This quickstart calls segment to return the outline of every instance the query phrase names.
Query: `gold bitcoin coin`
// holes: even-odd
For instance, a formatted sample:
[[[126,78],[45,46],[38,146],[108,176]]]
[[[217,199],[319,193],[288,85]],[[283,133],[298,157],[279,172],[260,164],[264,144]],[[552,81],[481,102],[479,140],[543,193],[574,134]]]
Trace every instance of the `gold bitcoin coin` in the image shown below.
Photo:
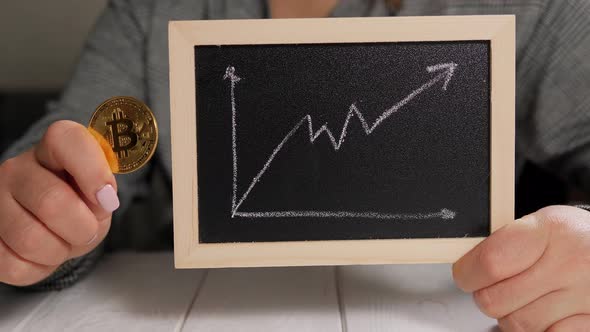
[[[158,132],[157,123],[151,110],[142,102],[132,97],[120,96],[108,99],[97,107],[90,121],[88,129],[92,135],[96,138],[104,152],[113,173],[123,174],[132,172],[140,168],[147,163],[156,150],[158,139]]]

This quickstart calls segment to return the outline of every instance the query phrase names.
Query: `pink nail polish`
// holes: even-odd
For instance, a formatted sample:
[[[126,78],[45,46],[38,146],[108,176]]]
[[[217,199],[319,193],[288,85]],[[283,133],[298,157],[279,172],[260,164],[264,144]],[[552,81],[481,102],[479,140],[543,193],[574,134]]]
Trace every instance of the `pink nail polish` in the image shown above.
[[[119,207],[120,203],[115,190],[110,184],[107,184],[98,191],[96,195],[97,200],[102,208],[108,212],[113,212]]]

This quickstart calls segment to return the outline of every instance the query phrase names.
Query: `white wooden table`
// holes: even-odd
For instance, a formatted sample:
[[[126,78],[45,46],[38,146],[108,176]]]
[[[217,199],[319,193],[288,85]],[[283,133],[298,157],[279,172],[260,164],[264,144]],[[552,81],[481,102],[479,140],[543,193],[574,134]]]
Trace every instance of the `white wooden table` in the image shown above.
[[[249,331],[263,332],[276,331],[451,331],[487,332],[497,331],[496,322],[478,311],[469,294],[464,294],[453,285],[450,265],[424,265],[279,268],[196,270],[174,270],[172,253],[146,254],[124,253],[105,257],[91,275],[72,288],[59,292],[31,293],[16,292],[8,287],[0,286],[0,331]]]

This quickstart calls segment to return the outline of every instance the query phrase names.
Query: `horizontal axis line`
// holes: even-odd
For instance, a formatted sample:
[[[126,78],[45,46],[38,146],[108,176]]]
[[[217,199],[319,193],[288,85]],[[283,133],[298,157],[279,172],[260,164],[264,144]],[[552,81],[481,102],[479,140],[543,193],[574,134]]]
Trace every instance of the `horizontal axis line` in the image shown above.
[[[345,217],[356,218],[385,219],[410,220],[414,220],[433,219],[438,218],[446,220],[454,219],[456,215],[456,212],[445,208],[437,212],[427,213],[401,213],[397,214],[389,213],[384,213],[369,211],[364,212],[346,211],[277,211],[255,212],[249,212],[237,211],[234,213],[234,217],[256,218],[266,218],[287,217],[292,218],[309,217],[332,218],[347,218]]]

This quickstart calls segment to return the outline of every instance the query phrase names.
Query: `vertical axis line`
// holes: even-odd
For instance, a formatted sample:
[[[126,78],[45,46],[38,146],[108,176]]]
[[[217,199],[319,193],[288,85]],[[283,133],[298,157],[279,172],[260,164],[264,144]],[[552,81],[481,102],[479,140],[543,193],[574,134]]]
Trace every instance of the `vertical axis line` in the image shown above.
[[[232,171],[233,175],[232,192],[232,202],[231,217],[233,218],[237,209],[236,203],[237,197],[237,137],[236,128],[237,124],[236,119],[235,84],[242,79],[235,74],[235,68],[232,66],[228,66],[223,77],[224,80],[229,78],[230,82],[230,93],[232,113],[232,165],[233,169]]]

